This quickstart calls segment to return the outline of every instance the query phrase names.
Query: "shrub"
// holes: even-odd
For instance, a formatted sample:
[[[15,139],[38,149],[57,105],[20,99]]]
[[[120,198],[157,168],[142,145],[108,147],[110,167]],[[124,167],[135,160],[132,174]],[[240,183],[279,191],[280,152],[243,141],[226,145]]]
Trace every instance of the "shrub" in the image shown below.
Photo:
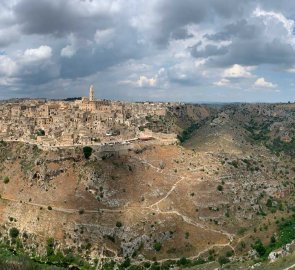
[[[131,265],[130,258],[127,257],[120,266],[121,269],[123,269],[127,268]]]
[[[273,203],[271,198],[268,198],[267,203],[266,201],[266,206],[270,208],[271,206],[272,208]]]
[[[228,250],[226,253],[226,257],[232,257],[233,255],[233,251],[232,250]]]
[[[7,143],[5,141],[1,140],[0,141],[0,145],[3,146],[7,146]],[[294,169],[294,171],[295,171],[295,170]]]
[[[9,179],[10,180],[8,176],[5,176],[3,180],[3,181],[5,184],[9,183]]]
[[[48,210],[52,210],[52,207],[50,206],[48,206]]]
[[[189,232],[185,232],[185,239],[188,239],[189,237]]]
[[[262,243],[260,239],[257,239],[253,245],[252,246],[253,249],[256,250],[256,251],[261,258],[266,252],[266,250]]]
[[[157,251],[160,251],[162,247],[162,244],[160,242],[156,242],[154,245],[154,249]]]
[[[217,188],[218,191],[223,191],[223,186],[222,185],[218,185]]]
[[[246,247],[246,243],[243,241],[241,241],[238,245],[238,250],[241,251],[245,249]]]
[[[121,227],[123,226],[122,222],[118,221],[116,223],[116,227],[120,228]]]
[[[230,261],[227,257],[223,256],[220,256],[218,259],[219,264],[222,265],[230,262]]]
[[[165,168],[166,164],[162,161],[160,163],[160,169],[164,170],[163,169]]]
[[[177,265],[180,266],[184,266],[189,265],[190,262],[187,258],[183,257],[181,258],[177,261]]]
[[[11,238],[15,238],[18,237],[19,233],[19,230],[16,228],[14,227],[9,230],[9,234]]]
[[[38,129],[36,132],[37,136],[45,136],[45,131],[41,129]]]
[[[270,240],[270,246],[271,246],[275,245],[276,241],[276,239],[274,235],[273,234]]]
[[[84,214],[85,210],[84,212],[84,209],[79,209],[79,213],[80,215]]]
[[[194,259],[191,263],[193,265],[199,265],[207,263],[206,262],[206,260],[202,258],[196,258],[198,259]]]
[[[92,153],[92,149],[93,150],[91,147],[87,146],[85,146],[84,148],[83,146],[83,151],[85,159],[89,159]]]
[[[51,256],[54,255],[54,240],[53,238],[49,238],[48,237],[47,242],[46,248],[47,256]]]
[[[247,228],[243,227],[242,227],[238,229],[237,234],[239,235],[243,235],[247,230]]]

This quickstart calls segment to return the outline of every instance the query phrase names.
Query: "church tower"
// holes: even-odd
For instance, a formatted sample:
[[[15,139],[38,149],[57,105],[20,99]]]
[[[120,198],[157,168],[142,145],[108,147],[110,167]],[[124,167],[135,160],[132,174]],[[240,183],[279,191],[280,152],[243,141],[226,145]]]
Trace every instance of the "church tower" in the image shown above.
[[[89,101],[94,101],[94,89],[93,85],[90,86],[89,95]]]

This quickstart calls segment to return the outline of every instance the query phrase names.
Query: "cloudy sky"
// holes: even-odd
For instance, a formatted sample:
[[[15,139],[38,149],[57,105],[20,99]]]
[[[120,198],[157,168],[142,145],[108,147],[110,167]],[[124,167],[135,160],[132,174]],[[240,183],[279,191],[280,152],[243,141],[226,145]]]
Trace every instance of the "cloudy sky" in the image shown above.
[[[23,97],[37,97],[60,98],[88,95],[89,84],[94,84],[96,98],[126,100],[156,100],[198,102],[246,101],[250,102],[263,101],[270,102],[295,100],[295,1],[273,0],[112,0],[0,0],[0,98]]]

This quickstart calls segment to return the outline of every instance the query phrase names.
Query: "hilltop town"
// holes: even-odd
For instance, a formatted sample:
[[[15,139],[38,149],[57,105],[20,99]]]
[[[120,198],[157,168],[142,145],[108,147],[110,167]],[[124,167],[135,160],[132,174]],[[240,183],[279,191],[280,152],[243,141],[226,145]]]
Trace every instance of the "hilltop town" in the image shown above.
[[[94,88],[91,84],[89,91],[89,97],[68,101],[61,100],[57,101],[49,100],[50,101],[33,99],[11,102],[7,102],[0,104],[0,139],[8,141],[20,141],[39,145],[44,147],[49,146],[100,145],[98,144],[112,143],[112,141],[123,143],[137,139],[150,139],[153,137],[152,130],[143,132],[146,125],[151,123],[149,120],[157,120],[164,119],[168,111],[183,104],[177,103],[155,103],[149,102],[133,103],[105,100],[96,100],[94,96]],[[163,126],[161,132],[167,134],[167,127]],[[176,134],[168,138],[172,140],[176,138]]]

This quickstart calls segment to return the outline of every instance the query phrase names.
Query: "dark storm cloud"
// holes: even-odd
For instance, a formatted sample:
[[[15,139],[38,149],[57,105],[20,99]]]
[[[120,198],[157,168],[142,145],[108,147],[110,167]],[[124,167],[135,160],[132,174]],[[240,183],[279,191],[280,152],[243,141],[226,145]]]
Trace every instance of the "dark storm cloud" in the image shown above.
[[[250,38],[250,39],[260,34],[259,31],[255,25],[249,25],[246,19],[242,19],[234,23],[229,24],[225,26],[223,31],[212,34],[207,34],[203,36],[209,40],[218,41],[229,40],[233,37],[246,39]]]
[[[244,19],[232,24],[226,25],[223,30],[214,34],[205,35],[206,38],[211,41],[224,41],[226,40],[231,42],[222,52],[212,48],[211,50],[205,50],[202,55],[202,52],[196,53],[196,49],[191,51],[192,56],[197,57],[203,56],[204,57],[211,57],[208,63],[210,65],[221,66],[227,66],[237,64],[249,66],[253,65],[268,64],[287,66],[292,66],[295,62],[295,51],[293,46],[287,38],[278,32],[278,35],[274,32],[270,35],[272,25],[268,26],[262,21],[249,22],[245,19]],[[284,33],[287,29],[282,29]]]
[[[14,8],[15,15],[18,23],[25,34],[51,34],[60,36],[71,33],[79,33],[79,35],[83,35],[92,34],[98,28],[103,29],[109,27],[112,23],[112,19],[108,14],[99,11],[91,14],[84,13],[81,11],[82,5],[87,5],[87,3],[81,3],[79,4],[69,0],[44,0],[40,1],[32,0],[21,0]]]
[[[19,82],[23,84],[32,86],[33,85],[40,85],[49,82],[54,79],[57,79],[59,76],[59,69],[55,62],[46,62],[39,65],[33,64],[28,64],[24,66],[20,72],[19,78]]]
[[[248,66],[265,64],[269,64],[287,66],[292,66],[295,62],[295,51],[293,47],[289,44],[287,44],[277,39],[270,42],[263,42],[259,39],[253,39],[249,40],[238,40],[231,45],[228,50],[228,54],[219,58],[213,59],[213,63],[219,66],[226,66],[236,64],[244,65]]]
[[[7,30],[0,30],[0,48],[4,48],[20,39],[19,38],[19,34],[14,31],[9,29]]]
[[[50,35],[52,38],[53,49],[55,54],[52,60],[60,77],[73,79],[88,76],[129,59],[135,59],[148,54],[148,49],[138,42],[137,30],[128,24],[128,17],[123,13],[118,14],[108,10],[108,6],[101,7],[98,5],[91,9],[87,5],[93,1],[47,0],[40,1],[32,0],[22,0],[13,8],[18,23],[23,34],[28,35],[34,34],[39,36]],[[37,69],[26,65],[29,74],[21,76],[21,81],[30,85],[42,83],[57,77],[55,73],[46,74],[46,69]],[[95,35],[96,31],[107,30],[113,30],[113,37],[105,42],[95,41]],[[62,57],[59,53],[63,47],[69,46],[72,41],[68,40],[69,35],[72,35],[74,42],[74,52],[72,56],[68,57]]]
[[[172,39],[178,40],[189,39],[187,38],[192,38],[193,36],[192,34],[188,33],[188,30],[184,28],[177,28],[179,29],[175,29],[171,35]]]
[[[166,45],[170,38],[174,36],[176,31],[180,28],[190,24],[199,24],[206,21],[215,21],[216,17],[227,18],[236,17],[243,13],[244,6],[243,1],[229,0],[225,1],[215,0],[210,0],[206,1],[200,0],[185,0],[181,1],[177,0],[164,0],[159,3],[157,10],[157,12],[160,18],[158,27],[155,31],[155,41],[160,45]]]
[[[192,56],[198,58],[206,58],[212,56],[219,55],[223,55],[227,53],[228,52],[228,48],[225,46],[218,47],[218,46],[210,44],[205,46],[204,49],[200,48],[202,43],[200,42],[190,48]]]
[[[61,66],[61,76],[64,78],[72,78],[88,76],[98,71],[101,71],[110,67],[131,59],[138,59],[149,54],[148,48],[145,48],[138,40],[135,29],[129,26],[125,26],[121,25],[113,35],[111,42],[107,42],[106,44],[93,44],[88,47],[81,47],[74,56],[70,58],[62,58],[60,62]]]

